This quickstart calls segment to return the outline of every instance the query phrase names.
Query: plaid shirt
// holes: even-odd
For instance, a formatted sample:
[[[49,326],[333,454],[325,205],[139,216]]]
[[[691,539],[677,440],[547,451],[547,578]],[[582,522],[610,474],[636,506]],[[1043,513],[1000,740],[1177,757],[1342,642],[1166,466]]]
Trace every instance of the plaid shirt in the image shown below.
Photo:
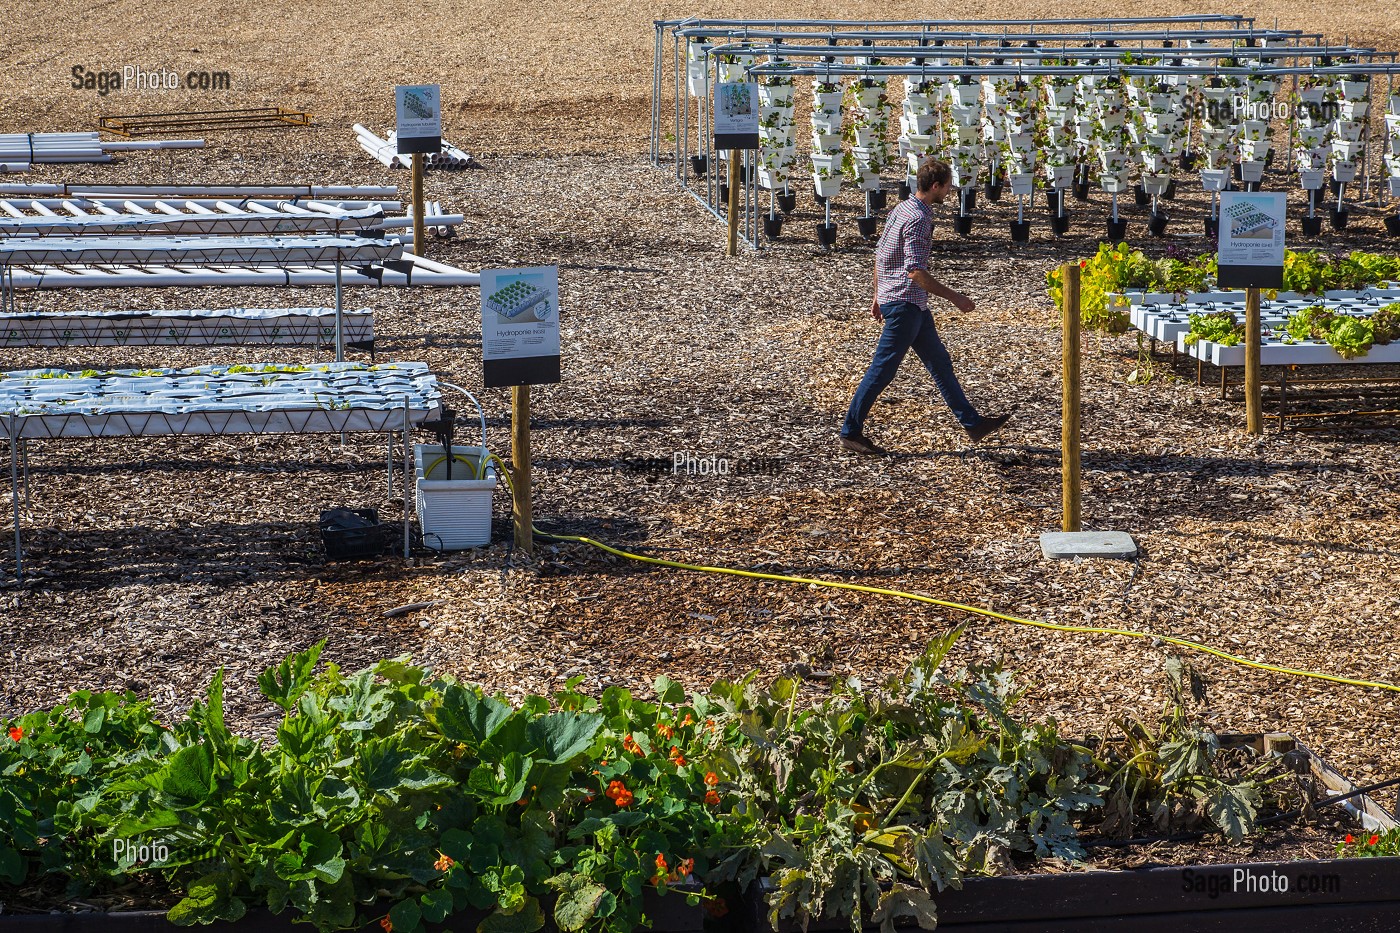
[[[932,209],[916,197],[911,197],[896,206],[889,216],[876,248],[876,271],[878,279],[877,301],[882,304],[898,301],[911,302],[921,307],[927,307],[928,293],[911,280],[908,273],[916,268],[927,271],[931,245]]]

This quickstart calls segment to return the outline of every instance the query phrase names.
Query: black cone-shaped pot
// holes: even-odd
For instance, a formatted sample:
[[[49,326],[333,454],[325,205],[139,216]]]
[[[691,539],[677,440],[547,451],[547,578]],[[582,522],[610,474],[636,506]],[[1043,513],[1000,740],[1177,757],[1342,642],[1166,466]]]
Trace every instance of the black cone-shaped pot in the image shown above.
[[[1136,184],[1133,189],[1134,199],[1137,206],[1145,206],[1151,203],[1151,198],[1144,188],[1142,184]]]
[[[1011,238],[1013,242],[1028,242],[1030,238],[1031,226],[1031,221],[1026,220],[1022,221],[1011,221],[1010,225],[1011,231]]]
[[[1072,187],[1073,196],[1077,200],[1083,202],[1089,201],[1090,197],[1090,182],[1086,179],[1081,181],[1075,181]]]
[[[690,156],[690,165],[693,172],[698,176],[702,177],[706,174],[708,165],[708,159],[707,155],[694,155]]]
[[[1389,235],[1400,237],[1400,213],[1386,216],[1383,221],[1386,229]]]
[[[1156,211],[1151,214],[1149,221],[1149,233],[1154,236],[1158,237],[1163,236],[1169,221],[1169,216],[1164,212]]]
[[[1219,226],[1218,218],[1205,217],[1204,220],[1204,233],[1207,238],[1214,241],[1218,238]]]
[[[984,185],[983,193],[988,202],[995,203],[1000,200],[1003,188],[1002,184],[999,180],[988,180]]]
[[[969,214],[975,210],[977,199],[977,189],[969,187],[965,189],[961,189],[959,194],[961,214]]]
[[[1334,206],[1330,209],[1329,216],[1331,227],[1335,230],[1342,230],[1346,228],[1349,217],[1349,210],[1344,208],[1340,209]]]
[[[864,238],[868,239],[874,237],[877,230],[879,217],[874,216],[861,216],[856,218],[859,234]]]
[[[1189,151],[1183,150],[1179,160],[1180,168],[1186,171],[1190,171],[1194,169],[1195,165],[1195,156]]]
[[[911,194],[909,186],[907,182],[900,182],[898,190],[898,199],[901,201],[907,200]]]
[[[1109,219],[1106,225],[1106,239],[1111,243],[1116,244],[1122,242],[1126,239],[1126,235],[1128,223],[1124,217],[1117,220]]]
[[[1330,192],[1333,197],[1337,196],[1340,192],[1342,183],[1334,179],[1329,179],[1329,188]]]
[[[1319,236],[1321,232],[1323,219],[1322,215],[1316,215],[1312,216],[1305,216],[1300,219],[1303,236],[1311,238]]]
[[[824,249],[830,249],[835,246],[837,237],[837,225],[834,223],[823,223],[817,225],[816,232],[818,245]]]
[[[1065,235],[1068,231],[1070,224],[1070,216],[1068,213],[1051,215],[1050,222],[1052,233],[1057,237]]]
[[[955,233],[960,236],[965,237],[970,236],[973,224],[973,217],[966,215],[958,215],[953,218],[953,225]]]
[[[1048,212],[1052,215],[1059,214],[1063,205],[1064,199],[1064,191],[1061,189],[1050,189],[1045,192],[1047,208]]]
[[[795,209],[796,203],[796,192],[789,191],[784,193],[777,195],[777,202],[779,210],[785,214],[789,214]]]
[[[872,210],[881,211],[887,207],[887,192],[883,190],[878,190],[870,193],[870,202]]]
[[[770,240],[777,240],[781,235],[783,223],[783,218],[781,214],[775,212],[771,212],[763,218],[763,227],[765,236]]]
[[[1175,200],[1177,192],[1176,182],[1174,179],[1169,181],[1167,186],[1162,195],[1163,198],[1169,200]]]
[[[718,197],[720,205],[727,205],[729,201],[729,196],[730,190],[729,185],[725,182],[718,183]]]

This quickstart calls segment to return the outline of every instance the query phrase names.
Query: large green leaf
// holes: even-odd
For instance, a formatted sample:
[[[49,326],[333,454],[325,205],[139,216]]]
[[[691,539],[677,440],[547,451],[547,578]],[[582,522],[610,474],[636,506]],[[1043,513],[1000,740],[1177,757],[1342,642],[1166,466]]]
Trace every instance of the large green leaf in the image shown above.
[[[527,736],[542,753],[537,759],[544,763],[562,764],[587,751],[603,722],[603,717],[595,714],[582,714],[570,712],[558,712],[529,722]]]
[[[537,899],[533,897],[527,897],[521,906],[516,911],[508,912],[498,909],[483,920],[477,928],[477,933],[535,933],[544,926],[545,919],[543,911]]]
[[[209,799],[214,790],[214,764],[213,751],[208,745],[200,744],[182,748],[172,756],[164,767],[147,778],[147,783],[162,794],[167,805],[173,809],[182,810],[199,806]]]
[[[903,916],[913,916],[921,928],[928,930],[935,930],[938,923],[935,903],[926,891],[908,886],[897,886],[882,896],[878,907],[871,918],[880,924],[881,933],[894,933],[896,918]]]
[[[233,885],[227,872],[217,872],[202,876],[190,885],[186,897],[169,910],[166,916],[171,923],[180,926],[211,923],[216,920],[237,921],[244,915],[246,908],[242,901],[233,896]]]
[[[277,667],[264,670],[258,677],[259,687],[264,696],[285,710],[291,711],[313,682],[314,670],[325,645],[324,639],[305,651],[289,655],[280,662]]]
[[[1207,814],[1213,823],[1235,844],[1239,844],[1245,837],[1258,829],[1258,812],[1262,802],[1258,788],[1251,784],[1234,786],[1221,784],[1210,793],[1207,802]]]
[[[510,705],[493,697],[483,696],[473,689],[453,684],[444,689],[441,704],[434,712],[432,717],[445,738],[454,742],[477,746],[492,738],[514,712]]]
[[[554,912],[556,924],[560,930],[569,933],[582,929],[594,915],[607,890],[602,886],[595,883],[586,876],[577,874],[569,874],[550,879],[550,884],[559,891]]]

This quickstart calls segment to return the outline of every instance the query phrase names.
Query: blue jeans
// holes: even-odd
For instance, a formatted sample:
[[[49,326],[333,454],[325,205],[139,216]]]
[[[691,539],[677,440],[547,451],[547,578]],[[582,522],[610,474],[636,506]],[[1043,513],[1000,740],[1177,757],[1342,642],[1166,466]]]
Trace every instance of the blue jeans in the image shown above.
[[[979,422],[980,416],[965,395],[952,368],[950,356],[938,335],[930,311],[910,302],[897,301],[880,304],[884,325],[872,361],[855,393],[841,431],[843,437],[862,434],[865,420],[877,397],[893,380],[908,350],[912,348],[924,365],[960,425],[968,429]]]

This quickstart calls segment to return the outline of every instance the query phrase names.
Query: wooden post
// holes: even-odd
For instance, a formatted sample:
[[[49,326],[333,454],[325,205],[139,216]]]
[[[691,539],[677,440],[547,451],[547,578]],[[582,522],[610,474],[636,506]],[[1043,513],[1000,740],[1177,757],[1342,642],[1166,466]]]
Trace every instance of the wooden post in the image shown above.
[[[728,235],[725,256],[737,256],[739,221],[738,211],[739,197],[739,167],[740,151],[733,149],[729,150],[728,168],[728,181],[729,193],[727,209]]]
[[[531,485],[530,422],[530,386],[512,386],[512,468],[514,537],[515,545],[527,554],[533,554]]]
[[[1062,266],[1062,367],[1062,490],[1063,508],[1062,531],[1077,532],[1081,530],[1081,518],[1080,381],[1080,333],[1081,329],[1080,290],[1080,268],[1076,263],[1070,262]]]
[[[411,194],[413,217],[414,255],[422,257],[426,255],[426,239],[423,219],[424,215],[423,184],[424,153],[414,152],[411,161]]]
[[[1252,435],[1263,434],[1262,389],[1260,376],[1262,339],[1261,328],[1260,288],[1251,287],[1246,290],[1246,322],[1245,383],[1247,432]]]

